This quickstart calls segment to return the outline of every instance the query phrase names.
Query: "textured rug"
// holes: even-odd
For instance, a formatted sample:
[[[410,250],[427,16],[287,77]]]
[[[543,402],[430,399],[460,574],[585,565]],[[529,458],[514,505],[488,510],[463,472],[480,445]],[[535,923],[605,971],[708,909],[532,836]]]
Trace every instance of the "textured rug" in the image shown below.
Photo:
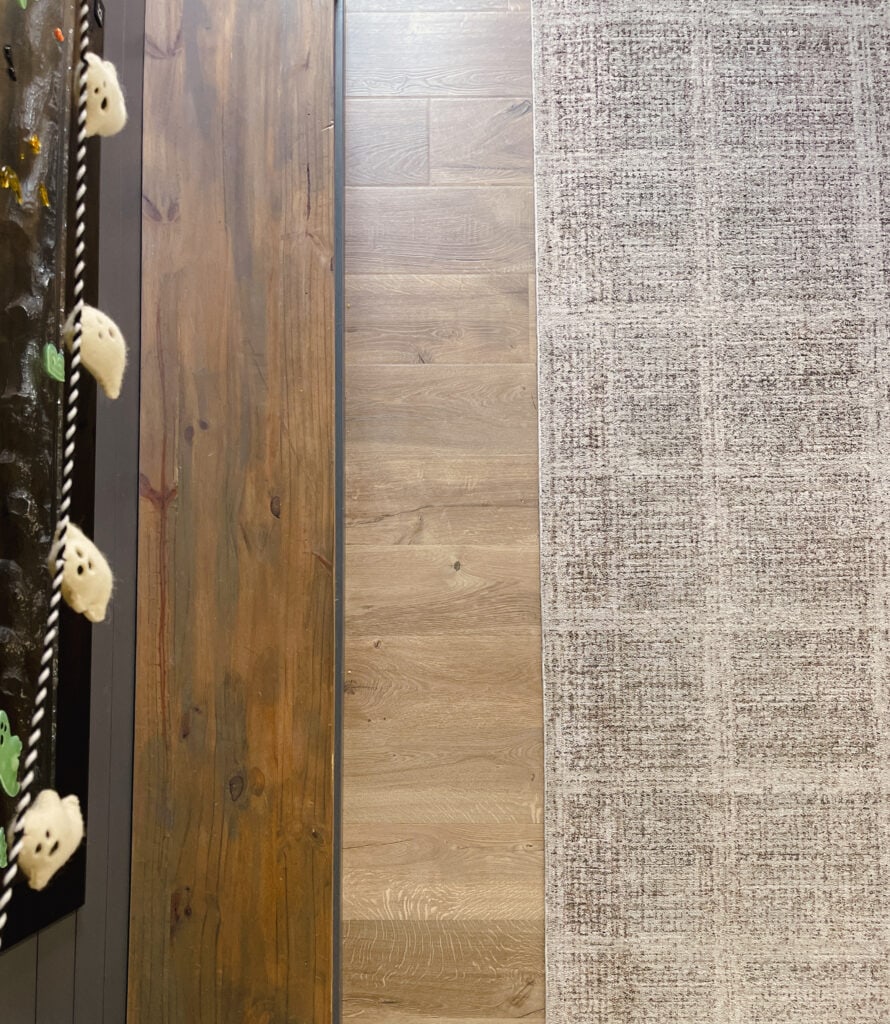
[[[888,348],[890,217],[890,6],[877,0],[535,0],[542,551],[547,722],[548,1024],[886,1024],[890,1019],[890,762],[887,523],[890,512],[890,352]]]

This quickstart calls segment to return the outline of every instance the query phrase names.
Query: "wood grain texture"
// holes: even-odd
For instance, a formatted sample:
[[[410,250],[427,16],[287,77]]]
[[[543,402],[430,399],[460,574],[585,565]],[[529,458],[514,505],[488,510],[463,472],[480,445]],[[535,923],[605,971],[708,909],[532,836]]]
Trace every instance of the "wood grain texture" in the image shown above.
[[[483,374],[469,366],[434,366],[354,367],[350,370],[347,391],[350,412],[347,424],[347,444],[355,454],[385,456],[397,446],[400,456],[421,455],[436,457],[474,452],[487,455],[534,454],[535,446],[536,403],[534,366],[490,366]]]
[[[355,920],[398,920],[407,915],[418,921],[472,920],[540,920],[543,914],[543,833],[538,825],[486,825],[357,825],[350,828],[344,840],[344,852],[350,867],[344,878],[344,917]]]
[[[521,557],[525,560],[538,543],[538,506],[533,496],[537,478],[537,460],[533,454],[512,456],[440,455],[433,459],[420,456],[362,454],[356,451],[349,460],[346,491],[346,525],[352,547],[392,544],[435,545],[473,544],[526,548]]]
[[[397,364],[535,362],[534,348],[529,341],[530,295],[526,274],[458,275],[349,275],[346,284],[347,310],[347,361],[351,364]]]
[[[532,102],[528,99],[464,99],[460,100],[433,100],[430,105],[429,146],[430,181],[435,184],[533,183],[533,119]]]
[[[389,546],[381,548],[349,547],[347,552],[348,576],[346,583],[347,600],[350,604],[350,624],[353,631],[364,633],[376,632],[388,636],[463,631],[483,622],[505,630],[535,627],[539,612],[539,593],[534,579],[526,568],[526,561],[512,548],[453,546]],[[381,579],[388,581],[384,592],[380,586]]]
[[[273,0],[258,17],[246,17],[237,5],[149,0],[145,92],[141,477],[137,680],[129,1019],[136,1024],[331,1021],[334,479],[333,283],[333,5],[319,0]]]
[[[542,709],[539,661],[539,637],[534,627],[494,626],[496,614],[477,613],[477,621],[490,632],[461,628],[429,634],[423,627],[443,625],[435,610],[420,604],[418,610],[418,633],[382,632],[361,634],[357,624],[348,633],[344,748],[344,797],[347,840],[357,824],[458,823],[537,824],[542,818],[541,751]],[[541,893],[540,879],[534,880],[526,899],[535,900]],[[353,863],[347,850],[343,859],[348,873]]]
[[[414,822],[441,823],[453,822],[474,824],[494,818],[520,824],[543,817],[540,767],[544,748],[539,745],[525,747],[525,762],[506,767],[496,757],[467,759],[456,767],[445,760],[431,766],[415,778],[406,772],[397,777],[383,771],[374,781],[357,773],[344,777],[346,788],[343,805],[345,815],[355,822],[372,822],[387,826],[405,819]],[[345,750],[361,741],[358,737],[346,735]],[[409,911],[405,908],[399,920],[410,921]],[[371,761],[364,761],[364,772],[376,767]],[[543,889],[543,879],[534,882],[532,889]],[[343,988],[346,1002],[353,996],[348,988]],[[413,962],[403,969],[413,971],[417,969]],[[543,960],[543,945],[538,952]]]
[[[533,269],[533,215],[532,190],[516,186],[496,188],[347,188],[346,216],[349,226],[345,240],[348,274],[532,273]]]
[[[499,12],[400,13],[350,13],[347,19],[346,43],[347,47],[346,88],[347,96],[529,96],[531,91],[530,24],[527,12]]]
[[[539,727],[543,709],[536,646],[539,639],[533,631],[506,632],[496,629],[487,632],[481,629],[464,631],[457,646],[449,633],[389,636],[383,639],[373,634],[364,635],[352,629],[345,648],[348,655],[346,725],[363,729],[366,719],[408,721],[407,716],[423,714],[426,709],[442,712],[440,724],[466,731],[468,723],[455,714],[455,708],[486,711],[508,723]]]
[[[354,757],[351,774],[374,773],[398,790],[406,782],[429,791],[441,789],[446,779],[451,790],[481,789],[484,777],[494,785],[496,791],[504,791],[508,782],[517,788],[534,782],[540,777],[533,768],[541,750],[538,728],[527,723],[513,726],[498,723],[495,734],[487,736],[480,730],[458,730],[452,707],[452,728],[443,728],[441,715],[436,715],[408,741],[404,740],[393,750],[391,740],[399,737],[397,724],[378,723],[362,737],[356,728],[348,738],[350,742],[362,743],[362,755]],[[488,721],[493,724],[499,719],[489,717]],[[523,804],[530,809],[530,801]]]
[[[429,183],[429,166],[428,101],[424,99],[357,99],[347,101],[345,111],[347,122],[345,164],[347,185],[412,185]]]
[[[498,921],[472,922],[453,921],[431,922],[348,921],[344,927],[344,984],[352,995],[350,1010],[363,1022],[374,1024],[415,1024],[429,1020],[453,1022],[462,1019],[543,1019],[544,979],[539,951],[543,942],[543,923]],[[411,973],[392,970],[392,964],[417,964]]]
[[[445,12],[452,13],[461,11],[472,12],[513,11],[528,11],[530,7],[530,0],[350,0],[349,6],[350,12]]]
[[[474,1024],[543,1017],[542,706],[540,657],[533,249],[528,13],[520,0],[348,0],[347,85],[356,108],[371,103],[381,126],[377,143],[358,120],[346,218],[346,623],[343,786],[344,1020],[371,1024]],[[393,118],[407,96],[428,103],[428,183],[387,184],[405,167],[405,140],[391,146]],[[404,120],[406,138],[416,131],[416,115]]]

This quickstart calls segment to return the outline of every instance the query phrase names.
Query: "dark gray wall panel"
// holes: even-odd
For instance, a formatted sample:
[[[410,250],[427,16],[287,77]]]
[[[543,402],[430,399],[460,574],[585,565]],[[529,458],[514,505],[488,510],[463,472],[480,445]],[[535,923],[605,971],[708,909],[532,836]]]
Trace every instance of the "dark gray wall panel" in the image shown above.
[[[138,480],[139,327],[140,323],[142,79],[144,31],[144,0],[106,0],[105,56],[117,66],[127,98],[130,120],[123,134],[102,143],[99,268],[100,307],[118,323],[129,345],[128,367],[121,396],[113,403],[100,396],[96,445],[96,535],[117,574],[109,628],[93,631],[93,693],[90,780],[90,816],[86,904],[78,914],[74,1003],[76,1024],[122,1024],[126,1016],[127,936],[128,927],[135,633],[136,529]]]

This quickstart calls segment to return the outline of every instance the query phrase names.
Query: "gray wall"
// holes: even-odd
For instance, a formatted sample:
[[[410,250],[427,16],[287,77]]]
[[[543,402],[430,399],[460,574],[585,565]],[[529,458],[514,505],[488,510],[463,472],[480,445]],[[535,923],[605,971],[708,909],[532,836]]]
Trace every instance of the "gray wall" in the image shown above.
[[[0,990],[3,994],[3,1018],[13,1024],[123,1024],[126,1018],[126,994],[135,644],[136,526],[138,483],[139,330],[140,326],[142,85],[144,37],[144,0],[106,0],[105,56],[116,64],[127,96],[131,122],[123,134],[102,144],[100,216],[100,307],[119,323],[131,350],[124,389],[116,403],[100,399],[97,441],[95,532],[118,577],[110,620],[93,631],[93,648],[89,812],[86,904],[82,910],[0,955]]]

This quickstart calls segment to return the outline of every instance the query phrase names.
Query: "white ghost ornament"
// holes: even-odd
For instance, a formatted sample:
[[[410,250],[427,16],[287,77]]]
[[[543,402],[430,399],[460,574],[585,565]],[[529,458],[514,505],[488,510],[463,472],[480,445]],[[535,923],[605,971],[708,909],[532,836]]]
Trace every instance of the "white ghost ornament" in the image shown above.
[[[120,132],[126,124],[127,115],[125,102],[114,65],[89,52],[86,56],[88,93],[86,116],[86,136],[111,136]]]
[[[73,795],[62,798],[53,790],[42,790],[23,816],[22,848],[19,854],[18,862],[32,889],[42,890],[58,870],[69,860],[80,844],[84,835],[84,825],[78,798]]]
[[[99,550],[76,525],[68,524],[62,585],[62,595],[67,604],[77,613],[83,613],[91,622],[101,622],[104,618],[113,587],[113,575],[106,560]],[[49,572],[54,575],[61,545],[59,541],[57,532],[48,560]]]
[[[108,316],[91,306],[84,304],[82,315],[81,363],[96,380],[109,398],[115,399],[119,396],[126,362],[126,344],[120,329]],[[75,314],[73,310],[64,325],[62,334],[65,345],[70,352],[73,346]]]

